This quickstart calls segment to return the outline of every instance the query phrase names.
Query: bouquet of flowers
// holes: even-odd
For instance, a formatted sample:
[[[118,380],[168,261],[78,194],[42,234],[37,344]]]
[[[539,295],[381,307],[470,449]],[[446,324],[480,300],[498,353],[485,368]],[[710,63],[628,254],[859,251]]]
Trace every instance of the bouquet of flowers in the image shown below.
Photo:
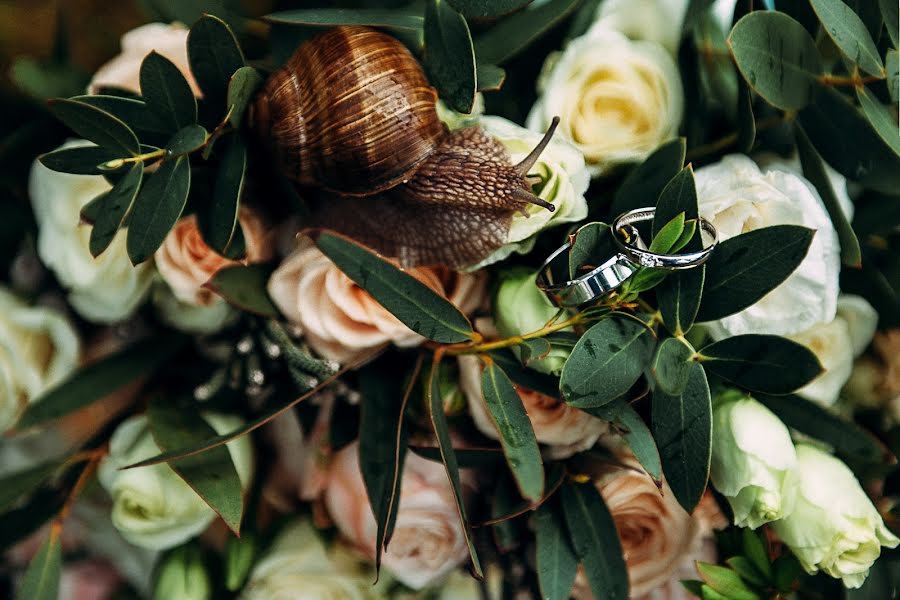
[[[85,40],[68,32],[77,8],[60,15],[52,57],[14,56],[0,98],[7,117],[0,126],[0,267],[0,539],[4,552],[0,593],[20,598],[353,599],[894,598],[900,581],[900,469],[900,129],[898,125],[898,10],[896,0],[455,0],[339,2],[144,1],[142,21],[92,75],[74,57]]]

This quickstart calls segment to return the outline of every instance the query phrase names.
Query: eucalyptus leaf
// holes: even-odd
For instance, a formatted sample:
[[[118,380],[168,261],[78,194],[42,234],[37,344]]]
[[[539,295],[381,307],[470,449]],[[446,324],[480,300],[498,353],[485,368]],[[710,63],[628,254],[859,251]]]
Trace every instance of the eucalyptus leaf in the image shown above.
[[[477,79],[476,84],[478,91],[495,91],[501,89],[506,77],[506,73],[504,69],[495,65],[479,62],[476,66]]]
[[[673,337],[663,340],[658,346],[652,367],[652,373],[657,384],[662,391],[670,395],[680,395],[684,390],[690,378],[695,351],[685,339]]]
[[[812,7],[823,26],[824,30],[843,53],[849,59],[862,70],[874,76],[884,76],[884,66],[875,43],[872,38],[866,26],[857,14],[842,0],[809,0]]]
[[[247,164],[247,149],[244,141],[240,136],[232,134],[224,141],[225,148],[215,178],[211,203],[203,210],[198,212],[199,227],[207,244],[216,252],[229,258],[240,258],[239,254],[233,251],[235,238],[240,229],[238,220],[241,198],[245,183]]]
[[[503,20],[477,38],[475,42],[475,53],[479,61],[501,65],[514,57],[569,16],[579,4],[579,0],[550,0],[536,7],[521,11]]]
[[[670,180],[681,172],[684,163],[686,150],[686,142],[684,138],[677,138],[657,148],[643,163],[631,170],[616,192],[611,208],[611,213],[615,215],[646,206],[650,203],[655,205],[658,198]]]
[[[900,33],[897,32],[900,27],[900,5],[893,0],[879,0],[879,4],[883,19],[885,25],[890,38],[895,48],[900,47]]]
[[[662,470],[660,454],[650,430],[638,412],[625,400],[619,399],[602,407],[585,409],[581,409],[599,418],[613,423],[627,445],[647,473],[657,482],[662,482]]]
[[[702,16],[709,12],[715,0],[688,0],[682,25],[683,29],[688,30],[695,26]]]
[[[516,385],[553,398],[559,397],[559,379],[551,375],[539,372],[530,368],[523,367],[520,360],[508,350],[499,350],[488,353],[492,360],[496,362]]]
[[[521,361],[526,366],[534,361],[538,361],[546,357],[552,350],[552,346],[549,340],[545,338],[537,338],[533,339],[525,340],[515,348],[518,350]]]
[[[191,27],[187,40],[187,52],[191,71],[206,101],[221,104],[225,97],[229,84],[229,80],[238,69],[244,66],[245,62],[239,45],[232,31],[226,23],[212,14],[205,14]],[[225,106],[218,106],[221,111],[225,110]]]
[[[42,485],[48,481],[56,474],[61,471],[65,464],[63,460],[55,459],[0,477],[0,513],[4,513],[14,506],[21,499],[31,494]]]
[[[897,104],[900,100],[900,54],[896,49],[891,49],[887,51],[885,63],[886,64],[887,84],[892,103]]]
[[[143,165],[140,161],[133,164],[125,174],[111,189],[100,196],[97,203],[89,241],[89,249],[92,256],[96,257],[103,253],[116,236],[124,221],[136,197],[143,178]]]
[[[278,12],[264,16],[265,20],[274,23],[293,25],[330,27],[342,25],[362,25],[415,32],[423,30],[424,19],[421,15],[400,10],[382,9],[353,9],[331,8],[317,8],[315,9],[301,9]]]
[[[81,146],[59,149],[39,156],[38,160],[47,168],[58,172],[82,175],[101,175],[104,171],[98,168],[100,165],[116,158],[121,158],[118,154],[103,147],[97,146]]]
[[[743,548],[743,552],[756,570],[767,580],[771,579],[773,574],[770,560],[764,543],[759,534],[745,527],[742,534]]]
[[[723,595],[730,600],[761,600],[761,597],[747,587],[736,572],[728,568],[713,564],[697,561],[696,566],[698,572],[703,580],[713,589]]]
[[[140,144],[134,132],[124,123],[114,116],[94,106],[78,101],[63,99],[56,99],[48,101],[48,106],[53,115],[63,122],[79,136],[95,143],[119,156],[136,156],[140,151]]]
[[[207,142],[208,136],[206,129],[199,125],[194,124],[184,127],[176,132],[165,146],[168,151],[171,155],[181,155],[188,154],[200,148]]]
[[[786,338],[772,335],[746,334],[726,338],[706,346],[699,351],[699,359],[707,370],[748,390],[773,394],[786,394],[801,388],[823,372],[823,367],[814,354],[807,347]]]
[[[140,68],[140,84],[143,98],[147,106],[168,123],[174,132],[197,122],[197,102],[187,81],[178,68],[169,59],[153,51],[144,58]]]
[[[57,600],[59,596],[60,579],[62,574],[62,552],[61,529],[55,527],[50,529],[50,534],[33,557],[24,575],[17,597],[22,599],[33,600]]]
[[[658,236],[661,230],[675,218],[681,215],[683,224],[684,219],[698,219],[697,196],[692,166],[688,165],[670,180],[663,189],[656,203],[656,212],[654,217],[652,230],[654,238]]]
[[[257,70],[246,65],[236,70],[227,83],[227,104],[229,108],[229,120],[233,127],[240,128],[244,114],[250,100],[263,83],[263,79]]]
[[[754,586],[766,586],[768,579],[761,574],[750,560],[743,556],[735,556],[725,561],[728,566],[744,580]],[[742,531],[750,531],[748,528]]]
[[[752,150],[756,140],[756,126],[753,105],[752,93],[746,82],[742,78],[739,82],[737,100],[738,137],[736,145],[736,151],[743,153],[748,153]]]
[[[552,600],[567,600],[573,587],[579,562],[569,537],[563,516],[554,502],[545,502],[535,513],[534,520],[536,563],[536,570],[542,598]]]
[[[171,160],[167,160],[153,173],[142,187],[134,203],[129,222],[127,241],[127,251],[132,263],[136,265],[150,258],[162,244],[169,232],[183,212],[190,188],[191,172],[189,161],[184,155]]]
[[[153,111],[149,109],[143,100],[109,95],[86,95],[76,97],[72,99],[98,108],[112,115],[124,123],[137,135],[141,142],[157,145],[162,145],[171,137],[172,129],[166,120]]]
[[[462,469],[500,469],[506,460],[501,447],[491,447],[487,448],[453,448],[456,456],[458,467]],[[410,446],[409,449],[417,455],[433,462],[443,463],[440,447],[422,446]]]
[[[859,87],[855,90],[863,112],[874,130],[894,153],[900,158],[900,127],[896,118],[889,109],[885,106],[865,87]]]
[[[673,247],[681,238],[685,229],[685,212],[680,212],[656,232],[649,247],[650,252],[659,253],[667,253],[671,251]]]
[[[480,18],[499,17],[516,11],[530,4],[533,0],[447,0],[453,7],[467,18]]]
[[[276,318],[281,314],[270,298],[267,291],[267,284],[272,268],[259,264],[252,265],[232,265],[220,269],[206,285],[230,304],[241,310],[265,317]]]
[[[472,40],[466,20],[445,0],[428,0],[425,12],[424,34],[425,48],[424,65],[431,81],[438,90],[440,96],[452,110],[464,113],[471,113],[477,88],[477,75],[475,57]]]
[[[609,225],[601,222],[591,222],[580,227],[570,239],[570,247],[568,256],[569,268],[568,277],[573,279],[598,266],[597,257],[602,256],[609,256],[608,252],[613,252],[611,232]]]

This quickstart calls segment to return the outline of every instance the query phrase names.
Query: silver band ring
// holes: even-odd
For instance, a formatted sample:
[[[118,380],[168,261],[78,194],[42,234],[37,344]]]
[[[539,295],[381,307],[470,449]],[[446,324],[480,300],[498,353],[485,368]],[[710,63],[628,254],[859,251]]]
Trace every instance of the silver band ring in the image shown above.
[[[718,242],[717,230],[709,221],[701,217],[698,221],[701,231],[706,233],[710,239],[709,244],[699,251],[680,254],[658,254],[645,249],[642,240],[633,225],[635,223],[652,220],[655,214],[655,208],[645,208],[629,211],[619,216],[612,224],[613,238],[618,249],[632,262],[644,267],[668,270],[683,270],[693,268],[704,264],[709,258]],[[625,237],[617,234],[625,232]]]

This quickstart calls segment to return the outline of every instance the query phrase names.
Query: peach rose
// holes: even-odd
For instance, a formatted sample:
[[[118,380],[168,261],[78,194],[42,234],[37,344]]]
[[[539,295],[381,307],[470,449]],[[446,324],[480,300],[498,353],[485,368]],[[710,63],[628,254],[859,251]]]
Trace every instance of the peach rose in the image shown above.
[[[158,271],[179,301],[192,306],[210,306],[218,301],[219,297],[211,290],[203,287],[220,269],[240,263],[228,259],[216,253],[203,241],[195,215],[180,218],[154,256]],[[239,222],[243,232],[246,245],[246,257],[243,262],[249,263],[262,262],[272,257],[272,240],[264,224],[255,212],[248,208],[242,206],[239,216]]]
[[[454,501],[454,496],[442,465],[409,453],[406,458],[402,479],[402,488],[394,533],[387,551],[383,555],[383,565],[399,580],[416,590],[436,582],[466,560],[468,556],[467,545]],[[370,558],[374,558],[376,541],[376,525],[363,481],[358,458],[358,443],[354,442],[336,453],[331,464],[328,485],[324,495],[325,506],[341,534],[360,552]]]
[[[103,65],[94,75],[88,87],[88,94],[98,94],[103,87],[116,87],[140,94],[140,85],[139,74],[142,61],[152,50],[172,61],[186,78],[196,96],[202,95],[190,71],[186,45],[188,29],[177,23],[169,25],[161,23],[149,23],[132,30],[121,36],[121,53]]]
[[[368,293],[358,286],[308,240],[303,240],[295,251],[285,259],[272,275],[268,285],[268,291],[273,301],[287,318],[302,329],[307,342],[318,354],[341,363],[347,363],[364,357],[367,353],[391,343],[401,347],[411,347],[419,344],[425,339],[411,330],[382,306]],[[411,275],[438,293],[446,297],[466,314],[471,313],[481,304],[485,296],[486,281],[483,273],[464,274],[438,267],[420,267],[406,271]]]
[[[547,454],[552,458],[565,458],[592,447],[602,435],[610,429],[608,423],[552,397],[517,386],[517,392],[524,405],[538,442],[550,446]],[[496,428],[483,397],[481,389],[481,378],[484,367],[476,356],[461,356],[459,360],[460,370],[460,385],[468,401],[469,411],[478,429],[487,436],[493,439],[499,439]]]
[[[65,600],[107,600],[113,597],[121,582],[121,577],[110,563],[101,559],[88,559],[65,565],[62,571],[59,589],[59,598]]]

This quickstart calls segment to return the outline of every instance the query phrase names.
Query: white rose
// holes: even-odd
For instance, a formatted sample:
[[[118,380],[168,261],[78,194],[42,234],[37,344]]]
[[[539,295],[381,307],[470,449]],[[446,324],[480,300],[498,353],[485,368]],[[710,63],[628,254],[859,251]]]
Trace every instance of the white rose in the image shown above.
[[[750,333],[785,335],[799,333],[818,323],[832,321],[836,313],[840,259],[837,235],[818,193],[808,181],[795,173],[779,168],[770,168],[762,172],[753,161],[744,155],[728,155],[717,163],[699,169],[695,174],[700,215],[712,222],[718,231],[720,240],[726,240],[743,233],[769,226],[787,224],[804,226],[816,231],[806,257],[795,271],[780,285],[753,305],[735,314],[709,324],[712,335],[717,338]]]
[[[480,92],[476,94],[471,113],[462,113],[449,108],[443,100],[438,99],[435,106],[438,118],[452,130],[458,129],[478,124],[478,120],[485,110],[484,96]]]
[[[809,348],[817,357],[824,368],[824,372],[811,382],[795,393],[826,406],[832,406],[837,402],[842,388],[852,374],[855,358],[862,354],[873,338],[878,320],[878,315],[874,308],[863,298],[855,295],[841,295],[838,300],[836,317],[831,322],[818,324],[807,330],[788,337]]]
[[[77,367],[79,355],[79,340],[70,323],[61,315],[50,309],[37,306],[31,307],[0,285],[0,433],[12,427],[22,410],[43,392],[60,381]]]
[[[47,267],[53,271],[62,285],[70,290],[69,302],[80,315],[90,321],[106,323],[122,320],[132,314],[148,292],[154,271],[151,263],[132,266],[126,248],[126,230],[120,230],[104,253],[94,259],[89,250],[90,227],[80,224],[80,210],[92,199],[110,189],[110,184],[101,176],[76,175],[54,172],[35,160],[30,173],[29,192],[39,230],[37,243],[38,255]],[[82,140],[66,142],[59,148],[67,148],[90,145]]]
[[[835,578],[841,578],[848,588],[859,588],[865,580],[871,566],[880,555],[882,545],[893,549],[900,541],[885,525],[881,516],[848,467],[838,459],[808,444],[800,444],[796,447],[800,485],[796,507],[788,517],[772,524],[773,530],[791,549],[807,572],[812,574],[820,570]]]
[[[590,175],[581,152],[562,138],[554,137],[528,173],[541,179],[533,188],[536,196],[556,206],[553,212],[535,205],[529,205],[525,209],[527,215],[516,212],[512,218],[506,244],[469,270],[474,270],[501,260],[515,252],[525,254],[533,250],[539,231],[565,223],[583,220],[588,215],[588,207],[584,195],[589,185]],[[502,143],[510,155],[512,164],[522,161],[542,139],[542,135],[521,127],[501,117],[485,116],[478,122],[486,132]]]
[[[112,497],[113,503],[111,518],[114,525],[126,540],[137,546],[157,550],[172,548],[198,535],[206,529],[217,515],[195,491],[165,463],[120,471],[123,466],[155,456],[161,452],[152,437],[146,415],[135,415],[124,421],[116,430],[110,440],[109,453],[100,464],[98,475],[100,482]],[[252,477],[253,461],[253,447],[247,435],[226,444],[242,484],[246,490]],[[203,417],[218,434],[223,434],[238,428],[242,422],[236,416],[204,413]]]
[[[531,130],[544,131],[554,116],[561,117],[559,131],[581,151],[593,175],[599,175],[620,164],[641,161],[664,142],[676,136],[683,115],[684,105],[683,89],[677,65],[665,49],[657,43],[631,40],[621,33],[598,24],[585,35],[570,42],[561,55],[548,57],[539,84],[540,97],[528,116],[527,125]]]
[[[658,43],[675,56],[681,39],[682,25],[688,4],[687,0],[606,0],[600,4],[596,16],[596,23],[621,32],[632,39],[650,41]]]

